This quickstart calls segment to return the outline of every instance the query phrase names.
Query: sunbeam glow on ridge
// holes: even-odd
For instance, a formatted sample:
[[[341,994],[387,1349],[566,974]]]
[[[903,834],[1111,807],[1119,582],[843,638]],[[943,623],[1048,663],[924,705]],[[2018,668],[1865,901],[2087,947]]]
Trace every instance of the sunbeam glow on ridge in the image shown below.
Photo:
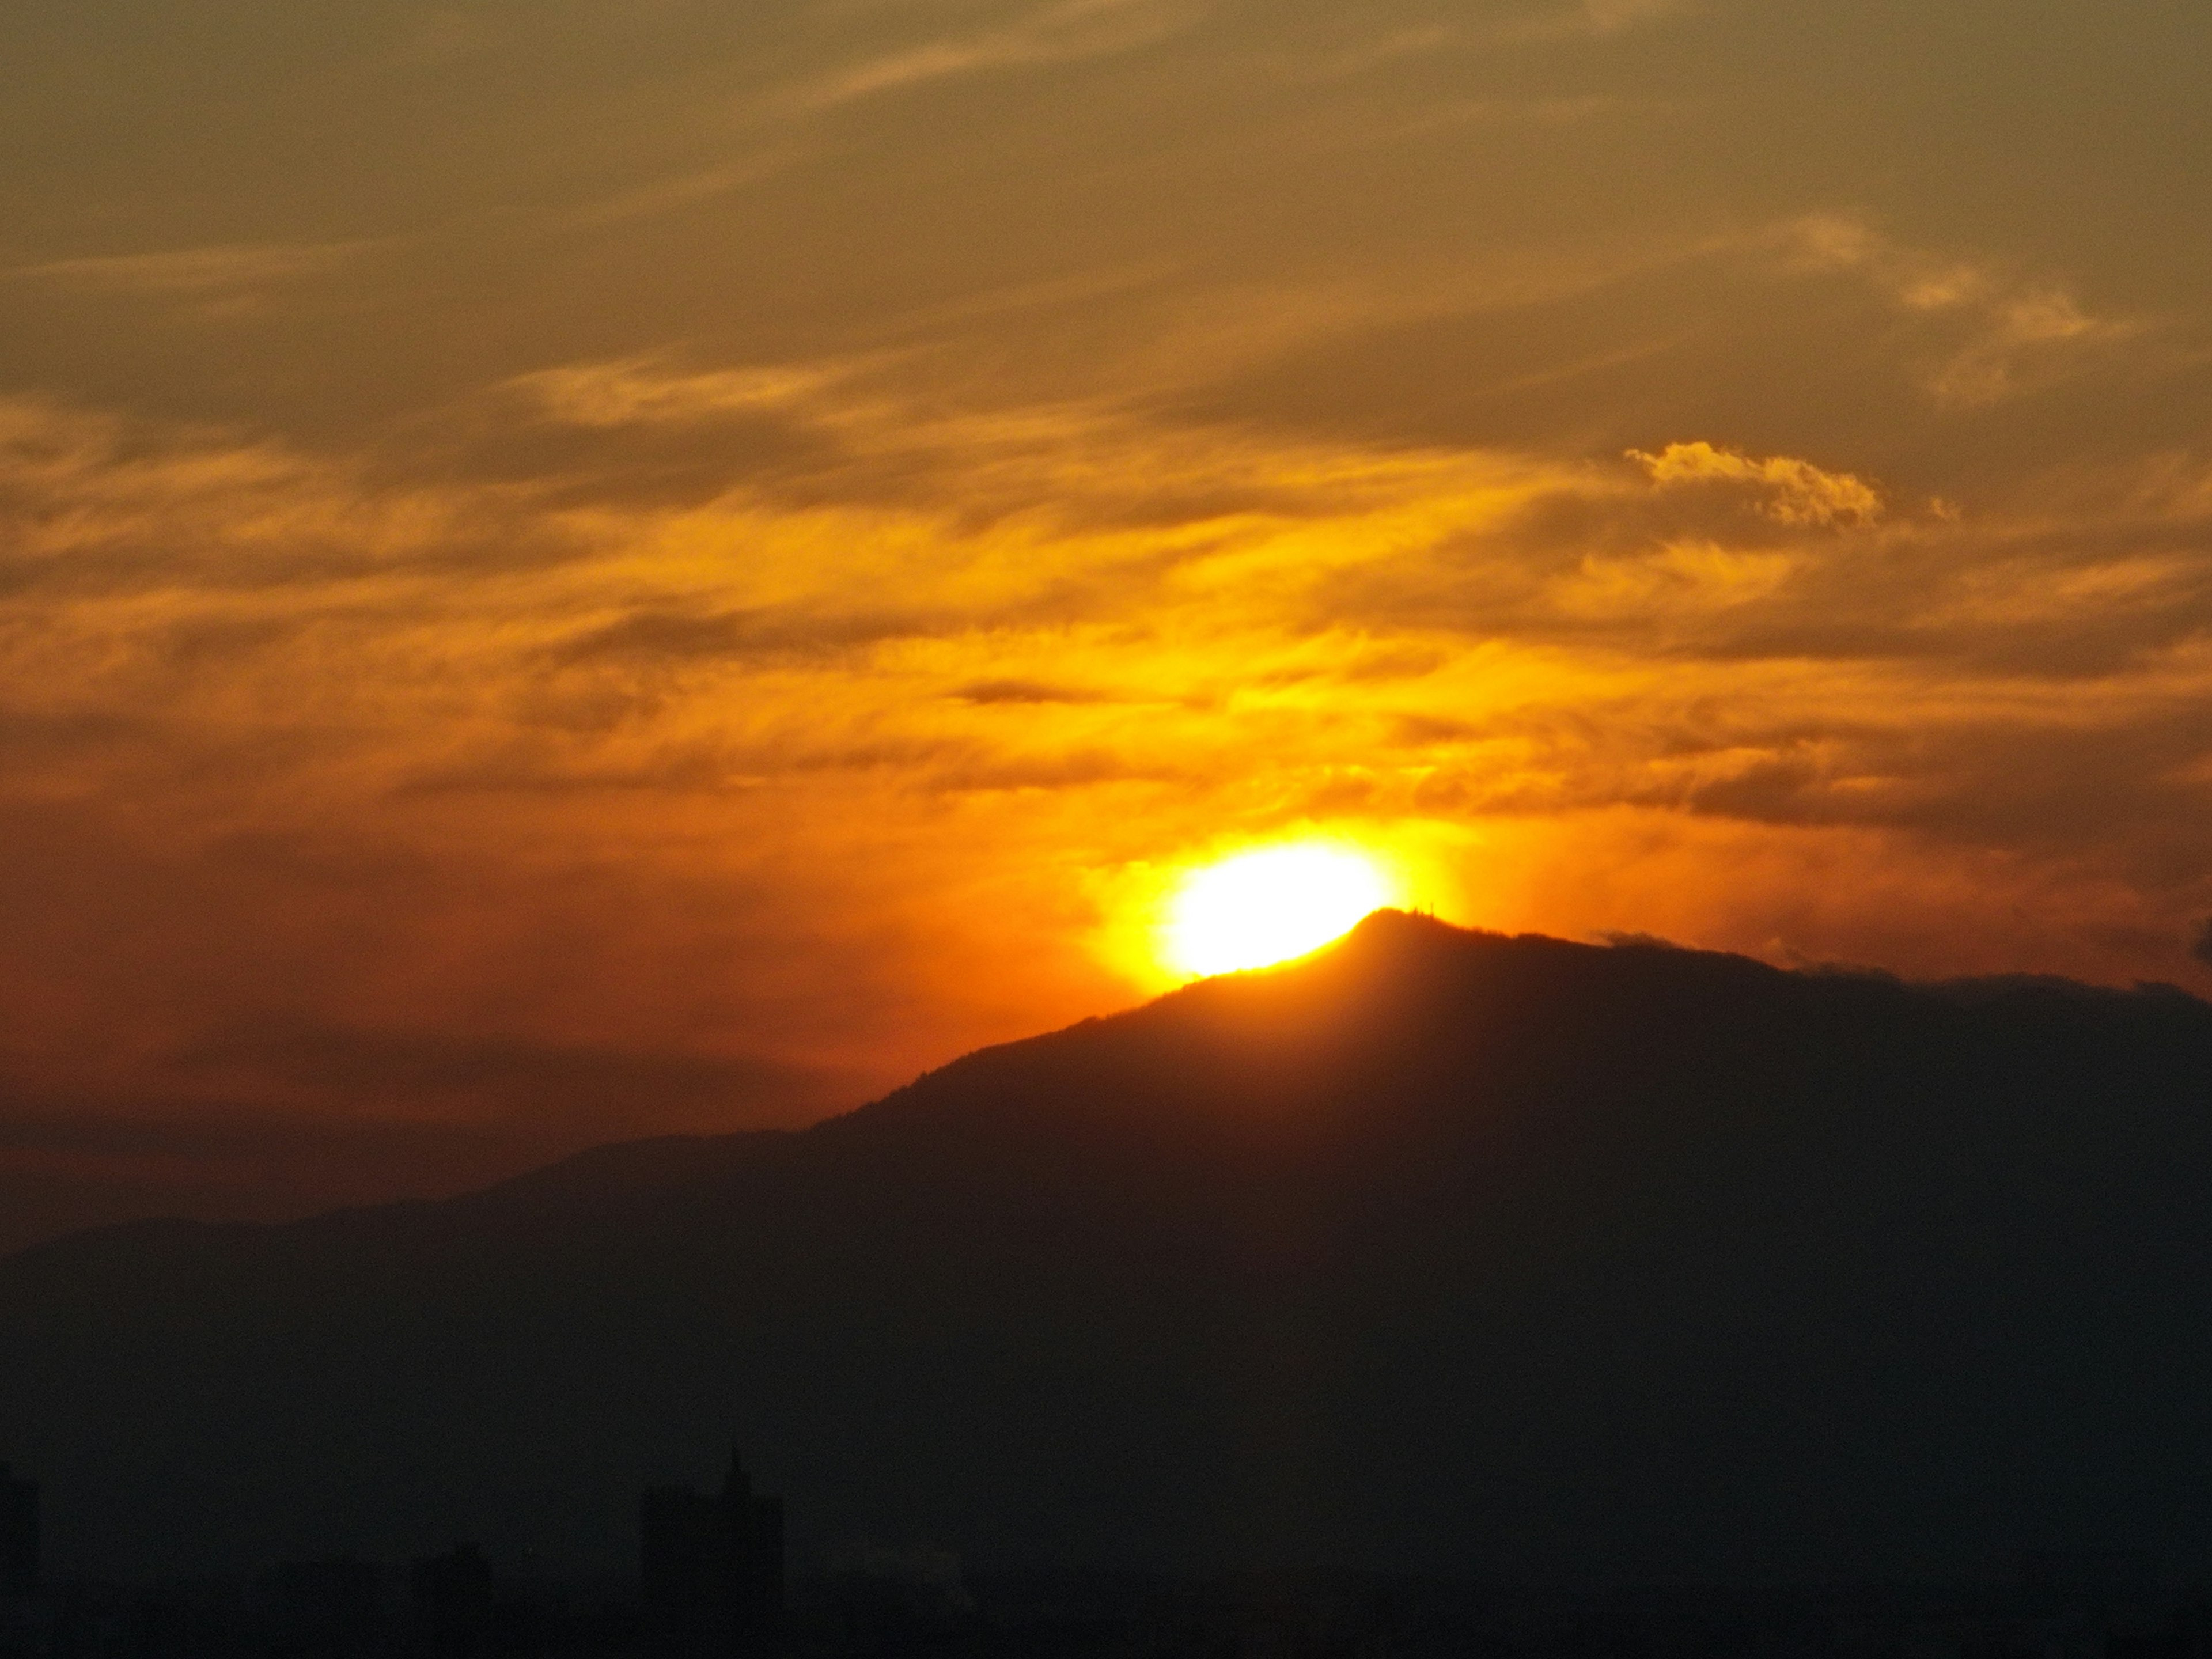
[[[1161,941],[1163,958],[1175,969],[1194,975],[1206,975],[1269,965],[1308,953],[1341,935],[1372,910],[1398,902],[1396,884],[1373,860],[1355,849],[1323,843],[1300,843],[1256,849],[1195,870],[1187,877],[1170,902]]]

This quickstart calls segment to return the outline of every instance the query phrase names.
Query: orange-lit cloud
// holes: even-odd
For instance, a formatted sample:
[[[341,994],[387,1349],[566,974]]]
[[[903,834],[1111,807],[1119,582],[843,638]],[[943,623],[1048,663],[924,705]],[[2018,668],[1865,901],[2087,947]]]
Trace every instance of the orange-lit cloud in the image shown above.
[[[1879,492],[1851,475],[1830,473],[1797,459],[1781,457],[1754,459],[1701,441],[1670,444],[1657,456],[1631,450],[1628,457],[1644,465],[1655,482],[1663,484],[1709,483],[1751,483],[1764,487],[1771,497],[1762,510],[1784,525],[1869,524],[1881,514],[1882,504]]]

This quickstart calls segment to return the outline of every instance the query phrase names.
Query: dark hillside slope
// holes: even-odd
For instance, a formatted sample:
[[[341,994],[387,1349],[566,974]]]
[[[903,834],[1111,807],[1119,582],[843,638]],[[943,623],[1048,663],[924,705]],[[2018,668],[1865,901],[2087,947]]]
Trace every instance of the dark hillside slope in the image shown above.
[[[1328,1560],[1574,1577],[1821,1576],[1971,1571],[2024,1545],[2148,1546],[2193,1559],[2212,1536],[2212,1009],[2175,992],[2106,993],[2047,981],[1913,988],[1876,978],[1790,975],[1729,956],[1480,935],[1383,913],[1334,950],[1291,969],[1201,983],[1131,1013],[969,1056],[855,1114],[805,1132],[617,1146],[463,1200],[340,1213],[285,1227],[138,1227],[63,1241],[0,1264],[0,1452],[45,1479],[59,1562],[101,1569],[430,1548],[454,1538],[618,1562],[641,1482],[706,1473],[733,1436],[809,1528],[948,1545],[975,1559],[1182,1565]]]

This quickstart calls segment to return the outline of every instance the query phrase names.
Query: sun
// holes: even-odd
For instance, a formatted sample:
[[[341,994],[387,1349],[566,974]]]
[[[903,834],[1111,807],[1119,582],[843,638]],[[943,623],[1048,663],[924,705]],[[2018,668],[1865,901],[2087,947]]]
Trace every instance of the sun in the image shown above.
[[[1270,847],[1240,854],[1189,872],[1170,901],[1160,938],[1160,955],[1170,967],[1186,975],[1202,976],[1269,965],[1306,954],[1342,935],[1370,911],[1398,902],[1396,884],[1373,859],[1355,849],[1329,843],[1310,842]]]

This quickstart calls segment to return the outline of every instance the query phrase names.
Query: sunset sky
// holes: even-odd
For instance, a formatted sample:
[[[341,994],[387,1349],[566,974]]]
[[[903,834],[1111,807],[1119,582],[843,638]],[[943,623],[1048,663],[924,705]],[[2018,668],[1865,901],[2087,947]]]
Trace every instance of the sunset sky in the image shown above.
[[[0,19],[0,1246],[118,1216],[263,1215],[465,1187],[604,1139],[808,1121],[969,1049],[1127,1006],[1176,981],[1152,951],[1164,893],[1194,865],[1286,840],[1368,848],[1417,902],[1462,924],[1589,939],[1613,933],[1922,976],[2021,970],[2212,988],[2212,11],[2179,3],[1319,0],[24,0]]]

